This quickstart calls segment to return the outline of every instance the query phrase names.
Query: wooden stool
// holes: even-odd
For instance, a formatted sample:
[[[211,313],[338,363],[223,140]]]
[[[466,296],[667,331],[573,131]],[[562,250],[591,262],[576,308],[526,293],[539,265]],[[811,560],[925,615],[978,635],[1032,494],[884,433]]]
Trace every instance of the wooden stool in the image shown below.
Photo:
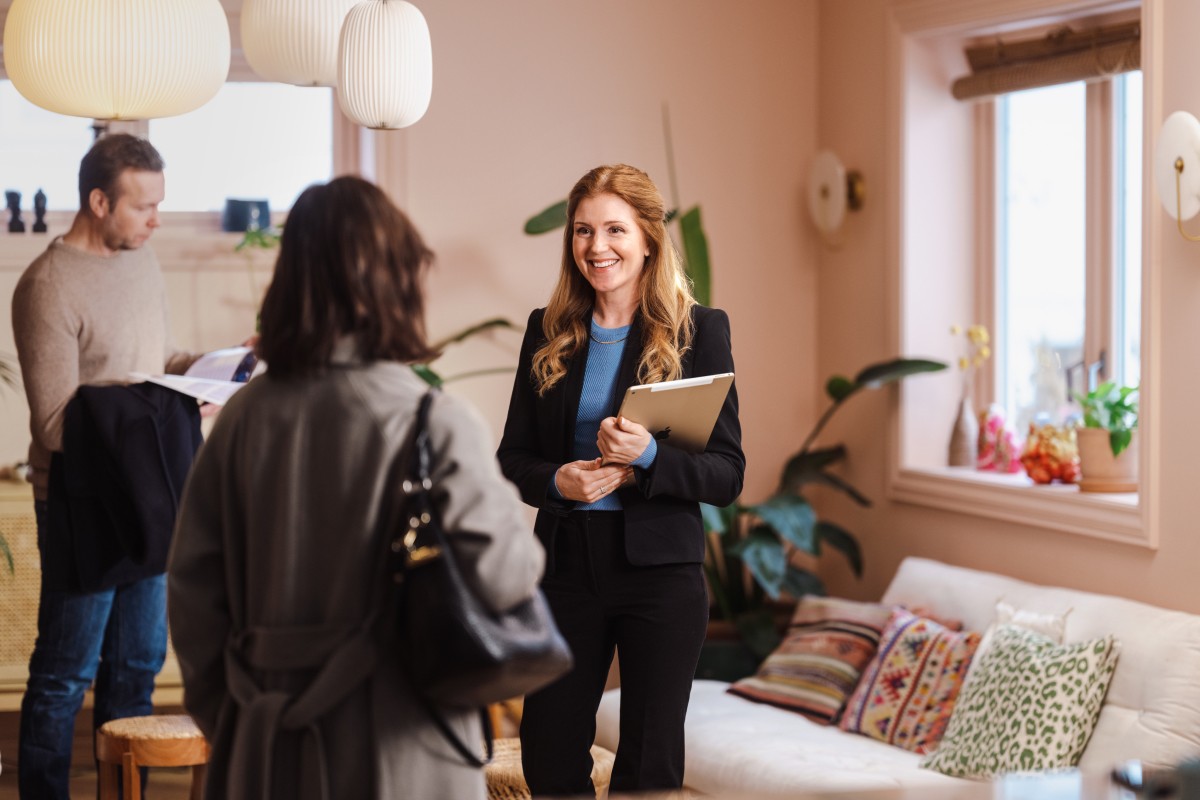
[[[123,775],[123,800],[141,800],[140,767],[169,767],[191,766],[193,773],[190,795],[191,800],[198,800],[202,797],[205,772],[210,755],[209,745],[189,715],[156,715],[118,719],[107,722],[96,732],[96,757],[99,763],[99,778],[100,800],[119,800],[118,779]]]

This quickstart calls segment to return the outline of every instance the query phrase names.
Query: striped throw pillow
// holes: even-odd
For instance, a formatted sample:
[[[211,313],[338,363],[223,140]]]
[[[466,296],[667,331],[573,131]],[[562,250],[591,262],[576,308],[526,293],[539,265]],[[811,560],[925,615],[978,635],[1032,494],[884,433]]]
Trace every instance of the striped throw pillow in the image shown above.
[[[863,668],[871,661],[879,642],[881,632],[892,611],[889,606],[834,598],[805,596],[797,606],[784,641],[764,662],[755,675],[734,683],[727,691],[740,697],[797,712],[818,723],[829,724],[834,721],[856,685]]]

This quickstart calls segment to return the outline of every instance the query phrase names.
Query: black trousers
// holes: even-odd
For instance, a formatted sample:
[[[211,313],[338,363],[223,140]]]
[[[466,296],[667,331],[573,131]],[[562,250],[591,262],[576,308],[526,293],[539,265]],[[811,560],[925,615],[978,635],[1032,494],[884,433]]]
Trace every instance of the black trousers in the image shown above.
[[[575,656],[575,668],[560,680],[526,698],[520,731],[524,776],[534,796],[595,795],[590,776],[593,764],[589,751],[595,737],[595,718],[615,648],[619,653],[621,684],[620,739],[611,780],[612,792],[672,789],[682,786],[684,763],[684,719],[708,617],[707,593],[700,563],[642,567],[631,565],[625,555],[623,513],[611,511],[575,511],[559,526],[555,539],[555,569],[541,584],[560,628]]]

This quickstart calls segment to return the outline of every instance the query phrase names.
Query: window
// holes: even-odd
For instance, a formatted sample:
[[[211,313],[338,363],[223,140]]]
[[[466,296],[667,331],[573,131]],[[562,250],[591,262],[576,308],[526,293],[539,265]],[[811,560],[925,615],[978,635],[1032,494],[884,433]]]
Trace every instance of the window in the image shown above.
[[[43,109],[27,101],[8,80],[0,80],[0,189],[21,192],[21,208],[32,209],[34,195],[40,188],[46,196],[48,210],[78,210],[78,162],[91,146],[94,136],[89,119],[61,115]],[[33,221],[26,218],[27,226]]]
[[[1161,76],[1140,73],[1142,49],[1160,35],[1162,0],[1143,0],[1141,10],[1102,0],[1086,3],[1089,19],[1078,20],[1079,2],[1047,0],[1024,31],[1014,16],[1025,7],[1013,0],[982,0],[967,5],[951,0],[899,1],[891,9],[896,26],[889,36],[897,79],[889,89],[896,111],[886,136],[899,171],[891,220],[897,233],[890,293],[896,312],[894,351],[904,355],[928,355],[953,363],[961,353],[950,327],[981,322],[992,328],[994,356],[972,386],[973,405],[1002,404],[1020,439],[1036,419],[1057,422],[1078,411],[1068,397],[1086,387],[1090,366],[1095,379],[1140,385],[1153,397],[1160,377],[1143,370],[1142,276],[1156,274],[1160,245],[1156,237],[1143,237],[1143,131],[1148,119],[1161,118]],[[1005,475],[947,466],[947,443],[963,390],[960,373],[952,370],[902,385],[887,488],[890,500],[1153,548],[1157,541],[1153,507],[1158,485],[1150,470],[1156,437],[1143,438],[1141,486],[1137,494],[1088,494],[1069,486],[1034,487],[1023,474]]]
[[[996,240],[994,301],[996,338],[995,396],[1021,432],[1032,422],[1061,423],[1078,411],[1070,393],[1085,390],[1088,382],[1110,379],[1136,386],[1140,380],[1141,170],[1141,72],[1129,72],[1103,84],[1076,82],[1002,95],[995,100]]]
[[[267,199],[272,210],[287,210],[301,190],[313,183],[327,181],[333,176],[333,98],[331,89],[289,86],[276,83],[227,83],[209,103],[187,114],[149,121],[149,137],[165,160],[168,189],[161,211],[221,211],[226,198]]]

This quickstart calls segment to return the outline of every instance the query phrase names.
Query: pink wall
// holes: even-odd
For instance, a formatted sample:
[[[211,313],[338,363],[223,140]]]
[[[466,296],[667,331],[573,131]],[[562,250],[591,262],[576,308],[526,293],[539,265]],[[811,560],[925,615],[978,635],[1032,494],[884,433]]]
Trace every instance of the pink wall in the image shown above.
[[[847,476],[877,502],[874,508],[865,511],[830,496],[819,503],[823,512],[860,536],[868,566],[864,581],[856,582],[835,555],[821,565],[833,591],[859,597],[878,597],[903,556],[920,555],[1042,582],[1123,596],[1200,613],[1200,596],[1195,571],[1200,559],[1195,483],[1200,473],[1194,462],[1200,450],[1200,425],[1196,425],[1195,398],[1200,396],[1200,363],[1194,347],[1200,336],[1200,245],[1183,242],[1171,225],[1148,225],[1147,236],[1160,236],[1162,263],[1151,269],[1146,315],[1161,332],[1151,359],[1164,370],[1159,397],[1143,397],[1144,408],[1163,433],[1161,451],[1152,457],[1152,480],[1157,481],[1157,551],[884,500],[890,397],[880,393],[860,398],[831,426],[830,440],[843,439],[850,450]],[[822,0],[819,7],[820,74],[818,94],[818,144],[835,147],[847,162],[861,167],[879,197],[892,190],[898,165],[889,162],[890,145],[880,136],[888,124],[888,7],[876,0]],[[820,376],[884,354],[895,320],[886,298],[889,265],[895,261],[886,236],[886,204],[876,201],[851,220],[844,249],[820,254],[817,372]],[[1200,51],[1193,45],[1200,32],[1200,4],[1170,0],[1162,4],[1162,115],[1181,108],[1200,115]],[[1163,213],[1151,191],[1150,220]],[[1147,143],[1153,143],[1159,124],[1155,120]],[[929,435],[944,436],[940,427]]]

